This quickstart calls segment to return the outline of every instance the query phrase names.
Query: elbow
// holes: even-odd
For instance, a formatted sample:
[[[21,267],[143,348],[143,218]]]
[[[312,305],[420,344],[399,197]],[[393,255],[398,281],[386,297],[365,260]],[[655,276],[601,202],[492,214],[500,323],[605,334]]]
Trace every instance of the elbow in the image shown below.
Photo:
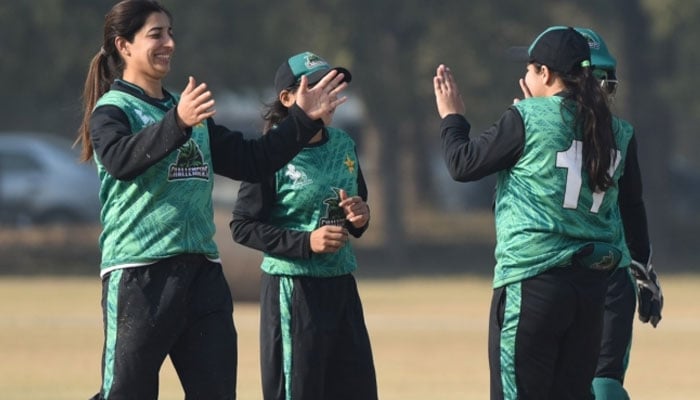
[[[244,220],[237,218],[235,215],[230,224],[231,235],[234,242],[240,244],[244,244],[246,235],[244,227],[245,225]]]
[[[446,166],[450,176],[453,180],[461,183],[476,181],[487,175],[486,170],[471,162],[467,163],[464,158],[446,158]]]
[[[444,160],[445,166],[452,180],[460,182],[465,182],[470,181],[465,174],[465,169],[463,165],[463,158],[458,156],[457,154],[449,154],[445,153]]]
[[[464,170],[453,165],[448,164],[447,167],[450,176],[454,181],[461,182],[469,182],[475,180],[475,178],[465,172]]]
[[[103,165],[108,174],[114,178],[120,181],[131,181],[137,178],[143,171],[140,171],[122,164],[103,162]]]
[[[455,181],[460,182],[467,182],[468,180],[463,177],[460,171],[456,170],[452,168],[448,168],[449,173],[451,178]]]

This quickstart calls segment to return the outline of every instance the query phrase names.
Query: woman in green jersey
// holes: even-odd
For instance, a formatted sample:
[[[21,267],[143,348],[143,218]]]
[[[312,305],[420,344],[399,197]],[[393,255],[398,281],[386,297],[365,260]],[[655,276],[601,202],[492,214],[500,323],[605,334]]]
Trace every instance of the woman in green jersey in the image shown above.
[[[444,157],[454,179],[461,181],[475,180],[497,172],[495,211],[497,240],[493,295],[489,328],[489,354],[492,399],[593,399],[591,387],[600,346],[608,274],[619,264],[630,262],[628,248],[620,243],[620,205],[638,200],[640,193],[622,177],[639,174],[633,142],[633,128],[627,123],[612,116],[604,93],[591,70],[590,49],[585,38],[571,27],[551,27],[537,37],[526,52],[527,72],[520,85],[527,98],[513,104],[491,128],[473,138],[469,136],[470,126],[464,116],[465,107],[450,69],[440,64],[433,80],[442,134]]]
[[[307,146],[282,169],[258,184],[243,183],[240,188],[231,225],[233,238],[237,242],[265,253],[262,264],[260,340],[263,399],[268,400],[315,400],[338,399],[372,400],[377,398],[376,380],[370,343],[353,272],[357,262],[347,235],[360,237],[367,228],[370,216],[367,204],[367,190],[359,164],[354,142],[346,132],[330,126],[332,113],[324,119],[326,126],[318,130]],[[265,113],[267,135],[272,134],[289,118],[290,108],[299,96],[300,82],[305,76],[312,85],[335,70],[341,72],[346,81],[350,81],[351,74],[344,68],[331,68],[327,62],[313,53],[305,52],[291,57],[278,68],[274,82],[278,97]]]
[[[100,237],[103,317],[105,338],[102,367],[102,385],[95,399],[156,399],[158,395],[158,373],[165,359],[169,355],[180,379],[187,399],[234,399],[236,387],[237,337],[232,317],[233,305],[215,242],[212,201],[213,174],[219,174],[234,179],[257,181],[285,165],[323,126],[323,122],[345,98],[337,96],[345,87],[342,74],[330,74],[311,88],[302,80],[288,119],[275,132],[253,141],[244,140],[241,134],[214,123],[214,100],[206,85],[191,78],[180,95],[166,90],[161,82],[168,73],[175,48],[171,14],[155,0],[126,0],[115,5],[105,17],[102,48],[91,62],[84,89],[84,117],[78,139],[82,144],[82,160],[94,159],[101,182],[100,197],[102,204],[101,219],[103,231]]]
[[[602,340],[593,386],[595,398],[599,400],[629,400],[629,396],[623,385],[632,342],[632,333],[636,299],[639,299],[637,310],[641,321],[650,323],[654,328],[660,322],[663,303],[663,294],[652,265],[651,248],[647,230],[645,206],[639,195],[639,201],[631,204],[621,204],[623,229],[620,233],[621,240],[628,246],[632,260],[630,265],[622,265],[611,274],[606,295]],[[590,28],[574,28],[587,39],[591,53],[591,69],[612,102],[617,89],[617,63],[601,36]],[[634,176],[631,171],[623,176],[627,186],[631,182],[636,182],[635,186],[642,193],[641,176]]]

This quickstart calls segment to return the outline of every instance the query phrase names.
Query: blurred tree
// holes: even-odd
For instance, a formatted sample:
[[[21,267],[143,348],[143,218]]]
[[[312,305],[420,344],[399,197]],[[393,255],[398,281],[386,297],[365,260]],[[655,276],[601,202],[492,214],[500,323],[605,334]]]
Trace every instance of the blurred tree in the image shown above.
[[[174,92],[183,89],[188,74],[208,83],[215,94],[226,90],[259,92],[262,101],[277,66],[290,54],[310,49],[353,71],[352,94],[366,103],[368,124],[379,134],[382,189],[386,204],[382,236],[399,252],[407,234],[403,223],[414,207],[431,207],[438,203],[430,173],[439,145],[438,122],[432,92],[432,77],[438,62],[451,66],[460,84],[474,131],[486,129],[520,92],[516,79],[524,74],[524,66],[504,59],[504,50],[513,45],[527,45],[546,25],[590,26],[602,33],[618,57],[623,82],[617,102],[618,111],[635,125],[639,131],[642,166],[647,185],[652,223],[663,232],[667,231],[668,166],[677,156],[698,164],[694,152],[700,141],[694,130],[700,115],[700,101],[695,94],[700,78],[695,72],[700,53],[693,40],[700,35],[700,3],[681,0],[565,0],[543,0],[536,7],[516,0],[464,1],[385,0],[381,1],[302,0],[270,1],[166,0],[165,5],[172,11],[178,48],[167,84]],[[0,73],[6,93],[0,111],[6,129],[49,130],[73,138],[80,115],[80,97],[88,62],[101,45],[103,17],[114,2],[105,0],[39,0],[16,2],[0,1]]]
[[[99,36],[104,13],[103,7],[91,0],[36,0],[29,2],[3,1],[0,5],[0,52],[2,58],[0,73],[6,93],[1,109],[5,129],[30,129],[52,131],[72,137],[79,107],[76,101],[81,94],[84,75],[87,69],[87,60],[100,48]],[[94,41],[86,40],[93,37]]]

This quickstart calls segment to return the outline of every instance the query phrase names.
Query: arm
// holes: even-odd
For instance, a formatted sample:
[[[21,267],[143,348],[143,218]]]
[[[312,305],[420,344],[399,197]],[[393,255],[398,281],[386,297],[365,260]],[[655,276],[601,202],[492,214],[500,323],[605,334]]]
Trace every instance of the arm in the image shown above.
[[[360,215],[361,222],[347,220],[345,227],[329,225],[322,226],[311,232],[281,228],[268,223],[271,209],[276,199],[274,176],[261,183],[255,184],[243,182],[240,187],[230,226],[232,233],[233,240],[238,243],[273,255],[291,258],[306,259],[310,258],[313,253],[333,253],[342,247],[347,240],[348,232],[357,237],[361,236],[367,228],[369,219],[369,211],[364,201],[367,197],[367,187],[358,168],[358,195],[347,199],[346,208],[354,211],[348,218]],[[359,206],[359,211],[353,207]]]
[[[181,130],[177,124],[175,108],[168,111],[162,120],[145,128],[137,134],[131,131],[131,127],[127,116],[122,110],[115,106],[103,106],[98,108],[93,112],[90,122],[90,133],[95,153],[109,174],[120,180],[129,180],[133,179],[158,162],[189,140],[191,133],[191,129]]]
[[[295,105],[290,108],[288,117],[275,128],[256,139],[250,140],[243,137],[242,133],[231,131],[224,127],[215,124],[212,119],[208,120],[211,152],[215,173],[234,179],[252,182],[258,182],[265,177],[271,175],[290,161],[308,142],[313,135],[323,128],[322,120],[311,120],[302,109]]]
[[[271,254],[286,257],[307,259],[311,257],[310,238],[311,232],[298,231],[280,228],[266,223],[269,217],[271,208],[275,199],[274,188],[274,176],[267,181],[255,184],[243,182],[240,187],[230,226],[232,233],[233,240],[239,244]]]
[[[664,298],[656,273],[652,265],[651,254],[651,248],[649,240],[645,208],[642,197],[642,186],[641,175],[637,159],[636,140],[634,135],[629,143],[623,178],[619,182],[619,205],[627,244],[630,250],[632,261],[630,269],[637,283],[638,311],[639,319],[643,322],[650,322],[655,328],[662,318],[662,313]]]
[[[212,154],[215,172],[232,178],[257,182],[285,165],[298,153],[314,134],[323,127],[323,121],[328,119],[339,105],[347,101],[347,97],[338,95],[347,87],[343,74],[334,70],[325,75],[319,82],[309,88],[307,76],[302,76],[296,95],[296,102],[289,110],[289,116],[275,129],[271,130],[265,135],[255,141],[243,141],[241,133],[233,134],[227,130],[214,126],[210,133]]]
[[[648,262],[650,255],[650,243],[648,234],[647,219],[642,192],[642,180],[637,155],[637,143],[634,135],[629,144],[625,163],[623,176],[619,179],[619,204],[621,216],[624,228],[626,241],[633,259],[644,264]]]
[[[477,180],[498,171],[512,167],[518,160],[524,148],[524,126],[519,113],[514,108],[509,108],[495,124],[481,134],[472,139],[469,135],[470,125],[462,115],[456,114],[447,115],[442,121],[441,128],[443,155],[449,172],[454,180],[465,182]]]
[[[359,163],[357,164],[358,172],[357,182],[358,188],[358,196],[361,201],[351,201],[353,200],[340,202],[340,207],[347,207],[346,215],[348,216],[349,220],[346,221],[345,226],[349,233],[356,238],[361,237],[364,232],[368,229],[370,216],[369,208],[366,202],[368,198],[368,193],[366,184]],[[365,221],[364,224],[358,227],[350,219],[356,219],[359,221]]]
[[[449,172],[454,180],[465,182],[477,180],[500,170],[509,168],[515,164],[520,156],[524,147],[524,125],[519,113],[513,108],[509,108],[502,116],[498,122],[485,132],[473,139],[469,138],[470,125],[464,116],[466,109],[456,81],[449,68],[441,64],[437,69],[433,81],[438,114],[442,118],[441,129],[443,155]]]

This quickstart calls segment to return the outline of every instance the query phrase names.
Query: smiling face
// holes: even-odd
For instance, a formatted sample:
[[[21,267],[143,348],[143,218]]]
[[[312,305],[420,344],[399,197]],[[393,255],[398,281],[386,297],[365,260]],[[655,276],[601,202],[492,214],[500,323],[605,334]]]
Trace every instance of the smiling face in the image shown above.
[[[167,14],[157,12],[150,15],[141,29],[137,31],[132,42],[127,41],[124,37],[118,37],[115,42],[116,46],[125,62],[125,67],[123,73],[123,79],[139,86],[145,90],[150,96],[161,97],[161,80],[170,72],[170,61],[175,49],[175,44],[172,32],[171,22]]]

